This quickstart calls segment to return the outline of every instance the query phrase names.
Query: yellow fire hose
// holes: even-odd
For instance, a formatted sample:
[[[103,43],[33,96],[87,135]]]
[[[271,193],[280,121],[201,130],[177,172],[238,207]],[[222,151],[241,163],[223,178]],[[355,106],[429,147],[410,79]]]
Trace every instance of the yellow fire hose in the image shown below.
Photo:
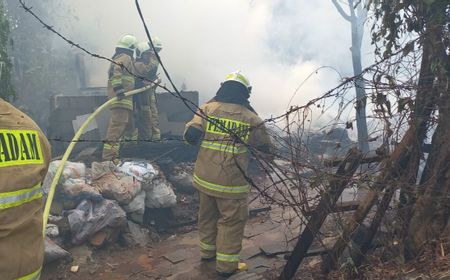
[[[68,159],[75,145],[78,141],[81,136],[89,125],[99,113],[110,106],[113,102],[117,100],[117,97],[116,97],[109,100],[96,109],[83,124],[80,128],[76,133],[70,143],[62,158],[52,182],[47,198],[44,210],[43,219],[43,231],[44,237],[51,206],[54,196],[57,184],[64,168],[64,166]],[[142,92],[153,87],[153,84],[145,87],[126,92],[124,96],[128,97]]]

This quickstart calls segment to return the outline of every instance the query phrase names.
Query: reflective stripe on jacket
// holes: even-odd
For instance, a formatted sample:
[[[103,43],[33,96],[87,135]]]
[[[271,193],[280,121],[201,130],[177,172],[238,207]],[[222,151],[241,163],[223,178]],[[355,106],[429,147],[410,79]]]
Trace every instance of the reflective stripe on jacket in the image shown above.
[[[265,127],[261,119],[254,113],[243,106],[235,104],[213,101],[200,106],[200,110],[207,116],[207,120],[197,115],[185,126],[188,127],[193,126],[203,131],[204,135],[201,141],[200,148],[195,167],[193,178],[194,185],[201,191],[215,197],[228,198],[245,198],[249,191],[249,185],[246,180],[244,174],[246,173],[249,160],[249,155],[247,145],[255,147],[267,145],[271,145],[270,140]],[[202,115],[201,111],[197,112]]]
[[[0,98],[0,226],[0,279],[11,279],[30,280],[39,279],[44,256],[44,241],[42,233],[42,217],[44,204],[41,184],[47,172],[49,162],[51,158],[50,151],[50,146],[46,138],[36,124],[27,116]]]
[[[134,71],[133,62],[133,58],[125,53],[120,53],[112,59],[118,64],[111,63],[108,73],[108,80],[107,93],[109,98],[117,97],[114,88],[120,85],[124,90],[126,92],[134,89],[135,80],[133,75]],[[121,100],[115,101],[112,105],[112,107],[120,107],[132,110],[133,108],[132,97],[128,97]]]

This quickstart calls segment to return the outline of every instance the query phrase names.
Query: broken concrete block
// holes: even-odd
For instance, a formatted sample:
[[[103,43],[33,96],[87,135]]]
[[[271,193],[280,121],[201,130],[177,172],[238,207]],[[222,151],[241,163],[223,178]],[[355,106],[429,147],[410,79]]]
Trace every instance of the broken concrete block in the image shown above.
[[[79,266],[77,265],[75,266],[71,266],[70,271],[73,273],[77,273],[79,270]]]
[[[47,224],[45,232],[47,237],[53,238],[57,237],[59,234],[59,230],[57,225],[53,224]]]
[[[187,257],[185,253],[185,250],[177,250],[177,251],[163,255],[164,258],[168,260],[173,264],[175,264],[185,260]]]

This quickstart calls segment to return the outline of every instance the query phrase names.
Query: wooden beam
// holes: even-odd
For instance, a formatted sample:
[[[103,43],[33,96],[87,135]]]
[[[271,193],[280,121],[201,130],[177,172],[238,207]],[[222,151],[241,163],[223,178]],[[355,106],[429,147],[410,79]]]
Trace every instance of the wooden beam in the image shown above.
[[[280,279],[285,280],[290,280],[295,274],[302,261],[306,256],[307,252],[313,241],[315,236],[319,231],[326,218],[333,208],[355,172],[360,164],[362,154],[358,149],[354,148],[348,151],[348,153],[345,160],[341,162],[335,175],[331,180],[327,188],[327,190],[320,200],[315,212],[311,216],[305,228],[299,238],[295,247],[280,276]]]

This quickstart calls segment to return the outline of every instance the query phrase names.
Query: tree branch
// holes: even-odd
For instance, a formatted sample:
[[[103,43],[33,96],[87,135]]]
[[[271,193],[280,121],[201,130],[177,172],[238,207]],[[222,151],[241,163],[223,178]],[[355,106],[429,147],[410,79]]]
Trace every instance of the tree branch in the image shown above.
[[[342,7],[337,1],[338,0],[331,0],[334,5],[338,11],[344,19],[350,22],[351,21],[351,17],[344,11]]]

